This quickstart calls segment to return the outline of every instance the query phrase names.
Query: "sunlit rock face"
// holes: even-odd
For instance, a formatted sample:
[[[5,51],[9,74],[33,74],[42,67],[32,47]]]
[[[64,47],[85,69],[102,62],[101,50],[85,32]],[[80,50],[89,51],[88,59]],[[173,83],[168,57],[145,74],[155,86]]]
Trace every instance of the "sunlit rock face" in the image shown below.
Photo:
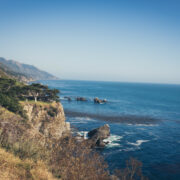
[[[69,131],[70,131],[70,123],[66,122],[65,123],[65,118],[63,106],[59,103],[56,103],[56,102],[48,104],[49,103],[43,103],[39,102],[35,103],[30,103],[26,102],[25,104],[24,102],[24,110],[27,112],[28,120],[37,131],[41,133],[46,137],[51,138],[58,139],[65,133]]]

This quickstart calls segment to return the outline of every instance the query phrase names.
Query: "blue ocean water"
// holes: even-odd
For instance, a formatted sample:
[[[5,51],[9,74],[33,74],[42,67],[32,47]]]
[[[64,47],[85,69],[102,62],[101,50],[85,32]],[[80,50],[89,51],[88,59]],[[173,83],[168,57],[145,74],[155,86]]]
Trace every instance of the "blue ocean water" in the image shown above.
[[[80,116],[66,116],[68,121],[81,132],[86,132],[107,123],[110,125],[111,135],[108,141],[110,142],[105,149],[101,152],[108,163],[111,171],[117,168],[124,167],[126,161],[129,157],[133,157],[139,160],[143,163],[143,173],[152,180],[176,180],[180,179],[180,85],[151,84],[133,83],[107,82],[79,81],[61,80],[59,81],[41,81],[41,83],[49,85],[52,88],[56,88],[60,90],[61,103],[63,104],[65,111],[76,112],[80,112],[84,114]],[[112,116],[120,117],[127,116],[131,117],[133,122],[133,117],[139,118],[144,117],[142,123],[134,123],[126,122],[122,123],[118,122],[111,122],[111,118]],[[104,104],[94,104],[93,99],[95,97],[108,100],[108,102]],[[78,102],[73,99],[78,96],[84,97],[89,100],[86,102]],[[64,99],[65,95],[73,98],[70,102]],[[149,118],[155,119],[158,121],[146,123]],[[103,117],[100,119],[96,118],[96,114]],[[108,121],[104,118],[105,116],[109,117]],[[95,116],[91,116],[92,113]]]

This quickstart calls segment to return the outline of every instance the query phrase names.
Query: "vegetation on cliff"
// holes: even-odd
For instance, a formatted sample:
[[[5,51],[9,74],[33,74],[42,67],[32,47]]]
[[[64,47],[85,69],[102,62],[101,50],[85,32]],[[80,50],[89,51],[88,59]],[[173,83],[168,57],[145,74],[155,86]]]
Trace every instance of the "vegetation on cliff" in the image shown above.
[[[19,101],[23,101],[26,100],[26,101],[30,100],[48,102],[57,101],[58,103],[59,99],[59,96],[57,95],[59,92],[58,90],[54,89],[49,89],[47,86],[35,83],[31,84],[32,85],[27,85],[20,82],[15,79],[5,78],[0,78],[0,105],[6,108],[11,111],[19,114],[24,117],[25,117],[25,113],[19,103]]]

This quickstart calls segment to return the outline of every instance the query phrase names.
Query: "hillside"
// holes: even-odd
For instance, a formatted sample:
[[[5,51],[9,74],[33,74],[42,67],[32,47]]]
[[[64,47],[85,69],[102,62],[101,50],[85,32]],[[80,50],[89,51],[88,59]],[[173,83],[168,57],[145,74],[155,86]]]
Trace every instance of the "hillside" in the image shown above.
[[[7,77],[8,77],[7,73],[5,72],[4,67],[2,63],[0,63],[0,77],[4,77],[2,78]]]
[[[12,60],[7,60],[4,58],[0,57],[0,71],[4,71],[7,74],[18,79],[19,80],[24,81],[47,80],[57,80],[58,78],[46,72],[39,69],[34,66],[20,63],[16,61]]]
[[[7,153],[4,149],[0,148],[0,179],[3,180],[12,180],[27,179],[46,180],[55,180],[55,178],[53,176],[48,170],[46,166],[43,162],[40,161],[36,162],[31,161],[33,160],[28,159],[22,160],[18,157],[16,157],[12,154],[8,152]]]
[[[34,80],[33,79],[29,77],[24,74],[17,72],[12,71],[11,69],[4,64],[2,63],[0,63],[0,77],[5,78],[17,79],[18,80],[22,82],[26,82]]]

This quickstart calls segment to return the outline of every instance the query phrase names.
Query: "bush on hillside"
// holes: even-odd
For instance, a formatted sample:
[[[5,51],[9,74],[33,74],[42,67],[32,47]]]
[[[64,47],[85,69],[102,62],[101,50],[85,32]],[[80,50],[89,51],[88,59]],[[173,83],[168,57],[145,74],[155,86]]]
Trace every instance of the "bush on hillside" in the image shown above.
[[[126,166],[124,169],[120,169],[116,170],[115,171],[116,178],[117,177],[121,180],[121,179],[124,180],[148,180],[148,178],[143,175],[142,170],[142,163],[139,161],[133,158],[130,158],[130,159],[126,161]]]
[[[108,166],[100,155],[89,147],[86,141],[78,142],[75,138],[71,137],[65,137],[67,138],[62,138],[60,142],[55,144],[55,145],[51,154],[50,165],[52,169],[53,174],[57,177],[61,177],[62,179],[69,180],[69,179],[74,180],[78,180],[76,179],[83,180],[87,179],[92,180],[104,180],[109,179],[109,173],[107,169]]]
[[[4,107],[10,111],[21,115],[22,117],[26,118],[25,111],[24,113],[23,109],[16,98],[9,96],[6,95],[0,92],[0,105]]]

